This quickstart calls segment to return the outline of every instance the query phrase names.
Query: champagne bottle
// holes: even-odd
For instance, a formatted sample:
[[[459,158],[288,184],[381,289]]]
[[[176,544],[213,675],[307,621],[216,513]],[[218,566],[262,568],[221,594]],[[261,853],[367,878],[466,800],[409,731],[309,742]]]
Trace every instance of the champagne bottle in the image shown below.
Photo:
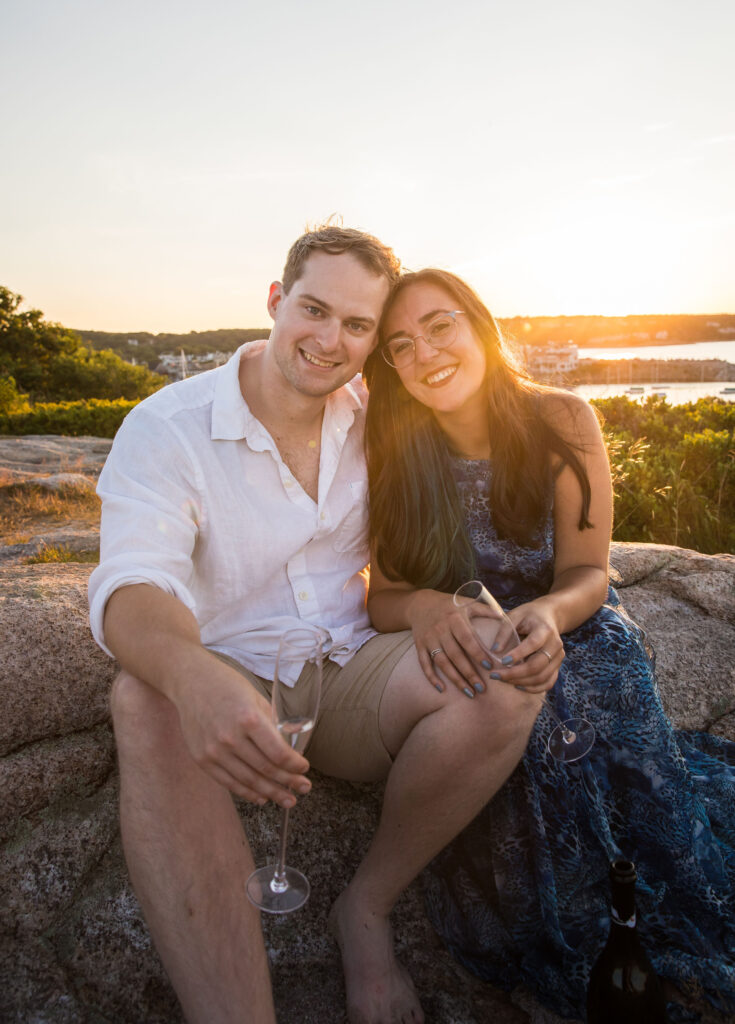
[[[605,946],[591,970],[587,995],[587,1024],[664,1024],[668,1020],[663,992],[658,978],[637,934],[635,898],[636,869],[631,861],[619,859],[611,863],[610,874],[612,903],[610,932]]]

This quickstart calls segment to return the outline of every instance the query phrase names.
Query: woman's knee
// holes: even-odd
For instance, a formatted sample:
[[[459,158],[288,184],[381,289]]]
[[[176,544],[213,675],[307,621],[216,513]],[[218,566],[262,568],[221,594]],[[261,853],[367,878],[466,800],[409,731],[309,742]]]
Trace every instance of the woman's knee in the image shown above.
[[[468,721],[468,733],[476,732],[481,745],[492,737],[496,744],[509,742],[520,733],[529,733],[543,705],[544,694],[531,694],[518,690],[507,684],[499,683],[466,703],[473,705],[466,709]]]

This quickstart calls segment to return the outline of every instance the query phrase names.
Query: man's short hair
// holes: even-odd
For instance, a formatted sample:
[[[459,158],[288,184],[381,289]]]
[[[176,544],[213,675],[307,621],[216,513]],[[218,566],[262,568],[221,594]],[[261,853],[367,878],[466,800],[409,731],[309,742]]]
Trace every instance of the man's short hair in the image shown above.
[[[391,249],[371,235],[357,230],[329,224],[325,224],[304,234],[294,243],[289,251],[282,278],[282,283],[285,293],[289,292],[292,286],[302,275],[305,264],[312,252],[320,251],[333,255],[338,255],[348,252],[356,258],[364,267],[379,276],[384,276],[391,286],[397,282],[400,274],[400,262]]]

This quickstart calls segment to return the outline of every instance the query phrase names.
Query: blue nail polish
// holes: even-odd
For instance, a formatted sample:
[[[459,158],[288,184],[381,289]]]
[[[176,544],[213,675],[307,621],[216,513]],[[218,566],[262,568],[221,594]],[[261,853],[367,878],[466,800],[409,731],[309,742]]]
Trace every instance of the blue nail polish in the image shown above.
[[[464,694],[469,698],[474,698],[475,695],[473,691],[469,687],[465,687],[463,690]]]
[[[512,656],[508,655],[507,655],[501,659],[502,664],[505,665],[509,665],[513,664],[513,660]]]
[[[482,660],[480,664],[484,668],[488,670],[492,669],[492,664],[487,660]]]
[[[498,680],[502,679],[501,678],[500,674],[496,672],[492,672],[491,674],[490,672],[490,678]]]
[[[480,682],[481,683],[477,683],[473,684],[474,688],[477,693],[483,693],[485,690],[485,685]]]
[[[434,684],[435,686],[435,688],[439,693],[443,693],[443,687],[438,684]]]
[[[491,649],[493,652],[499,649],[499,642],[496,641],[492,646]]]

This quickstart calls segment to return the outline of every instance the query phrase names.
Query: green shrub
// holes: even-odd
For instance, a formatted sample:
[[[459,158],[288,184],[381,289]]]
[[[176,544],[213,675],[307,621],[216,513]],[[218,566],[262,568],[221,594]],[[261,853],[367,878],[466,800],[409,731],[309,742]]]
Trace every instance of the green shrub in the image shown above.
[[[11,376],[0,377],[0,414],[24,411],[28,410],[30,406],[27,395],[18,391],[15,379]]]
[[[643,405],[620,396],[593,402],[605,416],[605,431],[613,478],[615,501],[614,539],[625,541],[647,541],[688,547],[706,553],[735,552],[735,406],[713,397],[679,406],[671,406],[663,399],[649,398]]]
[[[91,436],[112,438],[129,411],[138,403],[134,400],[120,399],[115,400],[99,399],[90,399],[86,401],[78,401],[54,403],[37,403],[28,410],[0,414],[0,434],[20,435],[35,434],[54,434],[72,436]]]

